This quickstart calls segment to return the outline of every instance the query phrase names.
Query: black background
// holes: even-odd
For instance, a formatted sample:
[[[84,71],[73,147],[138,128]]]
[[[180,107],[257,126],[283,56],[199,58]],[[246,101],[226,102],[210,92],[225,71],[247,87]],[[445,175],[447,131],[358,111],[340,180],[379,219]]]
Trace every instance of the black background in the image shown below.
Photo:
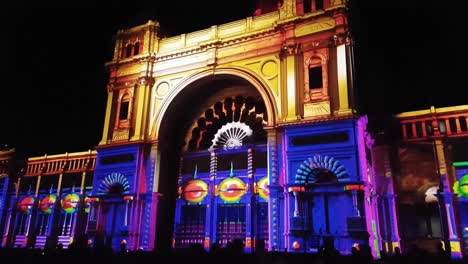
[[[207,28],[250,16],[254,10],[255,0],[199,1],[154,1],[148,2],[134,1],[89,2],[84,1],[38,2],[29,3],[18,1],[0,3],[2,24],[1,51],[2,64],[0,104],[1,114],[0,143],[16,148],[18,158],[48,154],[85,151],[97,145],[102,135],[105,112],[107,75],[103,64],[111,60],[113,51],[113,36],[119,29],[145,24],[149,19],[160,21],[162,34],[170,36]],[[440,1],[379,1],[351,0],[350,19],[356,44],[357,88],[359,92],[359,111],[367,114],[377,127],[381,127],[390,115],[404,111],[427,109],[432,105],[436,107],[467,104],[465,73],[468,56],[466,39],[466,3]]]

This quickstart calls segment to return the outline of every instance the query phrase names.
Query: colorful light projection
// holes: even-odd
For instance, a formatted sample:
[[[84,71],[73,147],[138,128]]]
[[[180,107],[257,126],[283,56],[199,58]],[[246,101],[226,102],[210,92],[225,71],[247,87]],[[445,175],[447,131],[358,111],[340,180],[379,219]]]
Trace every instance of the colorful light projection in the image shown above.
[[[183,187],[182,192],[182,198],[187,201],[189,202],[196,203],[201,202],[207,194],[208,192],[208,186],[204,181],[200,180],[192,180],[189,182]]]
[[[50,214],[52,211],[55,205],[56,200],[56,196],[52,194],[50,194],[41,199],[39,206],[40,210],[45,214]]]
[[[300,184],[315,183],[322,180],[324,173],[328,172],[332,173],[330,175],[335,175],[338,180],[350,177],[346,169],[339,161],[332,157],[319,155],[315,155],[312,157],[310,157],[302,162],[299,167],[295,176],[295,183]],[[331,178],[327,180],[332,180]]]
[[[454,193],[457,194],[458,197],[461,197],[468,198],[468,174],[466,174],[460,178],[460,180],[455,182],[453,188]]]
[[[79,200],[79,196],[77,194],[71,193],[69,194],[68,194],[61,200],[62,210],[66,213],[73,213],[76,211]]]
[[[298,250],[301,249],[301,245],[298,241],[294,241],[292,245],[294,250]]]
[[[221,182],[218,188],[218,193],[221,199],[226,202],[238,202],[246,192],[246,186],[244,182],[238,178],[227,178]]]
[[[269,196],[268,183],[268,178],[269,177],[265,176],[257,182],[257,186],[258,190],[257,191],[259,196],[263,199],[267,201]]]
[[[18,204],[20,212],[24,213],[25,214],[30,214],[32,210],[31,210],[34,204],[35,200],[32,196],[27,196],[20,200],[20,201]]]
[[[91,204],[92,200],[90,197],[85,197],[84,202],[84,209],[85,213],[89,213],[90,211]]]
[[[98,192],[99,195],[105,195],[110,194],[119,195],[128,193],[130,190],[130,185],[127,179],[123,174],[119,173],[112,173],[108,175],[102,180],[102,181],[99,187]]]

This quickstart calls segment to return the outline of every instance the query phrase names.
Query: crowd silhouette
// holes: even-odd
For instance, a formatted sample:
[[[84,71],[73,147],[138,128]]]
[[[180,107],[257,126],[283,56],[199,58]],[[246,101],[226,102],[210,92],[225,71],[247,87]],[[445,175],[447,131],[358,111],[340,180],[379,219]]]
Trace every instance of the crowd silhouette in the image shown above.
[[[321,264],[334,263],[377,263],[381,264],[406,263],[416,264],[429,263],[466,263],[463,259],[459,260],[451,259],[440,244],[433,252],[424,251],[415,244],[410,246],[407,251],[402,253],[400,248],[396,247],[391,255],[382,254],[378,260],[371,255],[371,248],[367,245],[359,245],[353,246],[349,255],[343,255],[333,247],[332,243],[324,243],[316,253],[296,253],[276,250],[268,251],[263,241],[258,242],[255,249],[251,252],[246,252],[243,241],[239,239],[234,239],[222,247],[217,243],[212,243],[210,249],[206,251],[202,244],[192,244],[189,248],[175,250],[168,252],[144,251],[141,247],[137,250],[128,250],[126,240],[121,241],[119,250],[113,250],[110,245],[98,239],[93,242],[86,236],[78,236],[73,239],[66,250],[61,243],[52,248],[39,249],[31,248],[0,248],[0,259],[15,259],[14,263],[62,263],[85,263],[99,259],[107,264],[114,263],[144,263],[148,262],[167,263],[190,263],[215,262],[243,264],[255,263],[262,264],[308,264],[317,263]]]

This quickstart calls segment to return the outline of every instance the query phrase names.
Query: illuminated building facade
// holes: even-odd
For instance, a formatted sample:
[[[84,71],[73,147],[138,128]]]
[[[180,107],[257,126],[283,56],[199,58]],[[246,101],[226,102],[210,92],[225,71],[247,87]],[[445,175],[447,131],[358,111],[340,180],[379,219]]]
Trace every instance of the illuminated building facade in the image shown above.
[[[439,108],[431,107],[430,109],[401,113],[395,116],[401,133],[399,140],[392,143],[387,142],[387,156],[393,157],[394,167],[393,172],[386,174],[393,179],[395,188],[393,193],[397,194],[396,205],[401,238],[404,248],[409,248],[413,243],[433,252],[436,244],[442,242],[455,259],[468,254],[468,215],[465,185],[468,178],[467,173],[466,153],[468,130],[467,122],[468,112],[468,105],[448,107]],[[382,188],[383,194],[386,188]],[[389,167],[384,167],[389,171]]]
[[[353,47],[344,0],[286,0],[267,12],[256,12],[255,16],[202,30],[167,38],[159,38],[159,22],[149,21],[144,25],[117,31],[113,59],[106,64],[109,74],[107,107],[102,138],[95,151],[30,158],[24,173],[15,181],[17,188],[8,192],[8,205],[2,220],[4,224],[2,246],[31,246],[40,247],[59,242],[67,246],[71,237],[85,233],[96,243],[106,244],[116,249],[124,239],[129,249],[161,250],[186,248],[195,243],[202,244],[207,251],[215,242],[223,247],[235,239],[240,240],[249,252],[264,243],[267,249],[294,252],[314,252],[323,246],[331,245],[344,254],[350,254],[355,243],[370,245],[373,257],[380,257],[380,250],[391,254],[396,246],[401,246],[396,194],[391,146],[375,141],[367,131],[367,117],[356,114],[353,60]],[[457,212],[447,210],[452,220]],[[452,236],[453,245],[459,241]]]
[[[130,248],[183,248],[200,242],[207,250],[214,242],[224,246],[233,239],[240,239],[249,252],[261,239],[268,248],[310,253],[328,240],[343,253],[350,252],[353,243],[379,244],[377,212],[373,202],[364,202],[371,196],[373,176],[368,166],[370,139],[366,134],[367,118],[355,115],[353,76],[353,55],[345,5],[340,1],[322,1],[311,8],[300,1],[285,1],[277,10],[203,30],[168,38],[158,38],[159,23],[150,21],[144,25],[117,32],[114,58],[107,64],[110,74],[108,103],[102,140],[97,148],[97,158],[92,196],[99,197],[97,216],[87,224],[94,228],[87,231],[105,235],[115,248],[124,238]],[[378,247],[372,246],[374,255],[379,255]]]
[[[9,189],[3,192],[3,196],[8,196],[6,210],[2,210],[4,214],[2,229],[2,247],[12,246],[17,247],[34,247],[41,248],[54,246],[60,242],[66,249],[75,235],[87,233],[90,206],[92,199],[90,197],[96,156],[96,152],[91,150],[87,152],[79,152],[67,154],[29,158],[24,169],[20,170],[10,178],[12,184]]]
[[[48,226],[56,228],[53,235],[59,239],[81,232],[115,248],[125,239],[129,249],[180,249],[200,242],[207,250],[214,242],[226,247],[228,242],[238,238],[249,252],[263,241],[267,248],[295,252],[313,252],[323,245],[332,245],[343,253],[350,253],[353,243],[371,244],[373,256],[379,256],[379,225],[373,193],[374,177],[370,164],[372,141],[366,131],[367,117],[356,115],[354,99],[353,49],[345,3],[341,0],[307,1],[286,0],[248,18],[169,38],[159,38],[159,23],[151,21],[143,25],[117,32],[113,58],[106,65],[109,71],[107,108],[102,138],[88,167],[79,167],[87,176],[82,176],[80,184],[62,186],[68,169],[58,164],[52,172],[48,171],[49,157],[43,157],[42,165],[29,172],[30,165],[11,204],[19,205],[10,214],[14,220],[4,233],[8,243],[43,246],[42,237],[50,236]],[[67,212],[59,201],[72,194],[74,208]],[[80,210],[83,198],[89,203],[89,211]],[[58,182],[50,183],[48,173],[58,175]],[[93,169],[92,186],[88,180],[87,169]]]

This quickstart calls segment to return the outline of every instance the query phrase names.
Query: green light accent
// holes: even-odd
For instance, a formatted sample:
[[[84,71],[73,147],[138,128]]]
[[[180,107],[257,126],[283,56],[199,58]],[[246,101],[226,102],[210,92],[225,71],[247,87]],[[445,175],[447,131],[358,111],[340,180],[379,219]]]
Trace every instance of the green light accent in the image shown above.
[[[372,220],[371,224],[372,222],[372,231],[376,236],[377,231],[376,230],[376,224],[374,220]]]
[[[460,178],[460,180],[455,182],[453,186],[453,190],[455,194],[457,194],[458,197],[463,197],[468,198],[468,174],[465,174],[464,176]]]
[[[372,225],[372,231],[375,237],[373,241],[374,247],[376,254],[377,258],[379,258],[380,259],[381,257],[379,245],[379,240],[377,235],[376,224],[375,220],[373,220],[371,221]]]
[[[468,161],[464,161],[466,162],[455,162],[454,161],[453,166],[457,167],[460,166],[468,166]]]

